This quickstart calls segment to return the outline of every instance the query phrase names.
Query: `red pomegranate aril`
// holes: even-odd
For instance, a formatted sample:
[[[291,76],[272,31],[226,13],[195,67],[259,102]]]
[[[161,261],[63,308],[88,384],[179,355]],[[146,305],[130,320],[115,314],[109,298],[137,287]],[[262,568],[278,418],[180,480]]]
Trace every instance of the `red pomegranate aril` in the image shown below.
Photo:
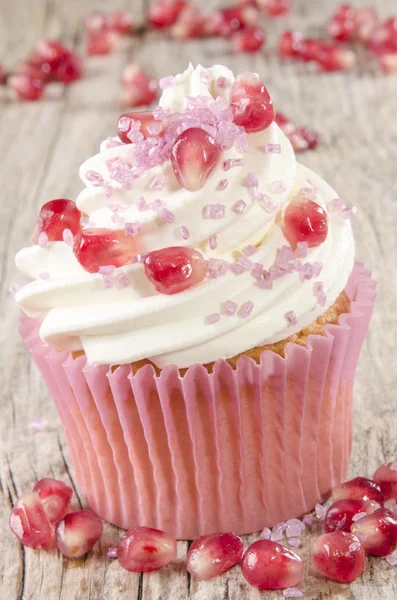
[[[165,124],[162,129],[155,133],[150,132],[147,128],[154,125],[159,126],[161,121],[154,119],[152,111],[138,111],[122,114],[118,121],[117,128],[117,133],[121,141],[126,144],[132,143],[128,135],[135,121],[141,123],[139,130],[145,138],[164,135]]]
[[[353,534],[362,539],[362,544],[365,550],[369,554],[379,556],[386,556],[394,552],[397,548],[397,515],[393,512],[385,508],[379,508],[379,509],[355,522],[352,526],[351,530]]]
[[[248,71],[239,75],[233,84],[231,94],[231,102],[230,106],[235,124],[239,126],[243,126],[248,133],[264,130],[274,121],[275,113],[271,98],[266,88],[257,75]]]
[[[96,11],[87,16],[85,20],[85,27],[86,31],[90,36],[94,36],[100,33],[102,33],[108,29],[108,16],[104,12]]]
[[[50,73],[54,76],[62,61],[63,61],[70,56],[71,52],[67,47],[57,41],[47,40],[41,40],[37,45],[29,60],[37,64],[41,64],[46,63],[49,67]]]
[[[267,16],[272,17],[276,17],[281,16],[287,13],[291,8],[292,4],[292,0],[258,0],[258,6],[264,11]]]
[[[288,58],[295,58],[300,56],[302,49],[302,45],[304,41],[303,35],[299,32],[287,30],[281,34],[278,43],[278,51],[280,56]]]
[[[45,512],[52,523],[63,518],[65,515],[70,503],[73,491],[71,488],[62,482],[51,478],[45,478],[38,481],[32,490],[39,495]]]
[[[58,524],[56,530],[56,539],[58,548],[64,556],[71,558],[78,558],[89,552],[102,535],[103,531],[103,524],[101,519],[93,512],[85,510],[68,513]]]
[[[129,106],[131,107],[149,105],[157,98],[158,90],[158,85],[156,80],[148,76],[135,64],[130,64],[125,67],[122,74],[122,82],[125,86],[121,98],[121,104],[124,106]]]
[[[177,20],[170,29],[170,35],[173,39],[182,40],[200,37],[203,37],[208,34],[208,21],[197,7],[189,5],[186,5],[180,13]]]
[[[82,78],[83,72],[83,63],[82,58],[78,55],[73,53],[63,60],[59,66],[56,73],[58,80],[65,84],[69,84],[78,80]]]
[[[311,554],[312,562],[319,572],[330,579],[345,583],[353,582],[363,571],[365,566],[365,551],[358,538],[351,533],[340,531],[336,531],[321,536],[313,542]]]
[[[369,7],[356,10],[356,38],[360,41],[364,43],[368,43],[371,39],[379,23],[379,18],[376,9],[373,7]]]
[[[315,58],[321,70],[331,72],[349,70],[355,66],[356,62],[356,54],[348,48],[340,46],[324,46],[318,53]]]
[[[105,30],[105,31],[97,33],[88,37],[86,41],[86,51],[89,56],[104,55],[110,54],[113,50],[115,46],[116,41],[116,37],[113,32]]]
[[[107,23],[109,29],[120,35],[124,36],[129,34],[133,31],[134,27],[134,23],[131,15],[125,11],[121,10],[112,13],[108,16]]]
[[[13,74],[8,78],[7,83],[10,88],[15,92],[18,99],[26,101],[37,101],[43,97],[45,89],[45,84],[40,78],[27,74]]]
[[[277,113],[275,119],[276,123],[287,137],[294,133],[296,129],[296,125],[287,117],[281,113]]]
[[[379,485],[375,481],[362,477],[357,477],[335,487],[332,491],[332,496],[334,501],[342,499],[372,500],[381,504],[385,501]]]
[[[131,236],[127,236],[124,231],[101,228],[85,229],[77,234],[74,239],[73,251],[77,259],[83,268],[91,273],[97,273],[101,267],[112,265],[117,268],[130,263],[136,254],[136,244],[135,239]]]
[[[174,173],[176,178],[182,187],[190,191],[195,191],[202,188],[218,162],[221,154],[221,148],[209,133],[199,128],[190,128],[181,133],[176,139],[172,147],[171,154],[171,161]]]
[[[386,463],[380,466],[375,472],[373,476],[373,480],[378,484],[380,488],[385,500],[393,499],[397,501],[397,461],[391,461],[393,462]]]
[[[229,38],[236,32],[243,29],[257,25],[258,19],[258,13],[256,9],[251,6],[231,6],[219,10],[215,14],[218,29],[216,33],[223,37]]]
[[[302,41],[300,48],[299,56],[306,62],[308,62],[316,60],[323,48],[328,46],[326,43],[320,40],[308,38]]]
[[[184,0],[158,0],[149,9],[148,19],[151,26],[158,29],[165,29],[171,27],[176,21],[180,13],[187,4]]]
[[[335,502],[329,507],[324,520],[324,531],[328,533],[339,530],[349,532],[354,521],[353,517],[359,513],[369,513],[375,511],[379,506],[378,504],[372,501],[365,500],[343,499]]]
[[[320,134],[315,131],[314,130],[307,127],[296,128],[296,133],[302,137],[307,143],[308,147],[308,149],[314,149],[319,143],[321,139],[321,138]]]
[[[205,535],[200,537],[194,541],[189,550],[187,558],[187,569],[189,573],[199,580],[207,580],[217,576],[225,572],[241,560],[244,550],[244,546],[241,538],[231,533],[214,533],[216,534]]]
[[[6,73],[4,68],[3,65],[0,64],[0,85],[4,84],[6,81]]]
[[[241,567],[242,573],[244,577],[250,585],[261,590],[269,589],[282,589],[295,586],[301,581],[303,574],[303,562],[294,552],[275,542],[263,539],[255,542],[247,549],[243,557]]]
[[[48,241],[63,241],[63,231],[68,228],[74,236],[80,231],[81,223],[81,212],[77,209],[76,205],[73,201],[65,199],[56,199],[45,203],[41,208],[32,239],[33,243],[37,244],[39,235],[43,233],[47,234]]]
[[[131,529],[120,539],[117,551],[117,558],[121,566],[125,569],[132,572],[150,572],[159,569],[167,564],[175,558],[177,551],[176,539],[170,535],[163,531],[147,527],[136,527]]]
[[[45,512],[41,501],[38,494],[34,492],[28,492],[19,497],[11,512],[9,523],[11,529],[22,544],[30,548],[41,549],[49,546],[52,539],[52,528],[48,517]]]
[[[329,22],[327,27],[329,35],[331,38],[337,41],[347,41],[351,40],[354,36],[356,29],[356,25],[355,21],[348,19],[343,20],[339,18],[332,18]]]
[[[310,248],[318,246],[324,242],[328,233],[328,223],[326,211],[316,203],[310,200],[298,197],[296,201],[291,202],[286,209],[284,213],[284,222],[283,231],[285,236],[294,249],[298,242],[306,242]]]
[[[241,52],[254,53],[259,51],[263,46],[265,42],[265,34],[262,28],[248,28],[243,30],[236,33],[233,37],[233,43],[234,47],[237,52]]]
[[[206,275],[207,271],[207,263],[202,254],[192,248],[180,246],[175,246],[151,252],[147,255],[144,261],[144,266],[146,275],[159,293],[170,295],[182,292],[201,283]]]
[[[26,61],[19,64],[16,68],[14,74],[19,74],[28,75],[34,78],[41,79],[45,83],[51,80],[53,75],[50,70],[48,63],[38,63]]]
[[[393,53],[386,53],[378,55],[377,58],[378,63],[382,71],[387,74],[390,73],[397,73],[397,50]]]

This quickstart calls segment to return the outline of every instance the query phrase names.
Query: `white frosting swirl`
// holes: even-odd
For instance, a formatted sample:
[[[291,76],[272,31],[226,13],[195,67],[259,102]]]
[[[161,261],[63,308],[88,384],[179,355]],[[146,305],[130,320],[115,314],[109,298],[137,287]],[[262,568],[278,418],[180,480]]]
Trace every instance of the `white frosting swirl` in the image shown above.
[[[289,273],[275,280],[271,290],[261,289],[249,271],[239,275],[229,272],[215,279],[206,279],[199,285],[175,296],[158,294],[146,277],[141,263],[128,265],[119,270],[129,276],[132,286],[123,288],[117,283],[112,289],[106,289],[101,275],[88,273],[80,266],[71,249],[63,242],[54,242],[43,248],[36,246],[23,249],[17,254],[16,263],[21,272],[36,280],[22,287],[15,298],[28,315],[42,318],[41,337],[47,343],[66,350],[84,349],[89,361],[98,364],[123,364],[146,358],[161,368],[173,363],[181,368],[197,363],[204,364],[222,358],[229,358],[250,348],[283,339],[309,325],[330,306],[345,287],[354,262],[354,244],[350,222],[328,211],[328,236],[324,243],[310,250],[305,260],[322,263],[324,269],[316,279],[303,281],[298,272]],[[111,198],[107,198],[104,187],[94,187],[85,174],[91,170],[100,173],[105,179],[109,177],[106,161],[116,156],[127,163],[130,159],[131,144],[108,149],[102,143],[101,152],[84,163],[79,172],[87,188],[77,198],[77,205],[97,227],[120,228],[120,223],[140,221],[143,229],[138,241],[142,252],[170,246],[192,244],[208,258],[214,257],[233,262],[241,255],[240,249],[249,243],[259,246],[251,260],[268,268],[274,263],[278,249],[286,243],[278,218],[289,200],[310,181],[316,191],[316,202],[325,209],[336,194],[321,178],[295,162],[294,153],[288,140],[274,123],[266,131],[248,135],[248,152],[243,155],[244,165],[224,171],[223,160],[243,157],[234,148],[223,151],[221,159],[202,189],[194,192],[183,189],[176,180],[169,161],[147,171],[135,181],[131,191],[116,184]],[[217,77],[226,77],[231,84],[234,76],[227,68],[217,66],[205,71],[214,76],[210,85],[202,83],[200,66],[176,77],[176,85],[165,89],[160,104],[181,112],[187,95],[221,95],[229,103],[230,88],[216,88]],[[253,172],[259,180],[259,189],[270,197],[278,208],[269,213],[250,197],[247,181],[248,172]],[[161,199],[176,218],[172,224],[167,223],[151,210],[139,212],[135,200],[143,195],[148,203]],[[222,307],[226,299],[241,304],[250,301],[255,305],[247,318],[223,316]],[[225,205],[225,219],[203,219],[204,206],[218,203]],[[319,305],[313,293],[313,284],[316,280],[323,283],[327,298],[324,306]],[[157,173],[168,175],[164,189],[156,191],[148,187]],[[219,312],[222,316],[216,324],[204,325],[205,316]],[[296,313],[297,325],[288,326],[284,313],[291,310]],[[280,154],[264,153],[266,144],[280,144]],[[241,215],[232,208],[241,198],[248,205]],[[274,181],[283,181],[285,188],[284,192],[272,193]],[[182,239],[179,230],[183,225],[191,232],[187,243]],[[115,222],[111,208],[114,203],[122,205],[117,213],[121,220]],[[209,237],[216,234],[218,244],[214,251],[209,248]],[[222,191],[216,191],[220,179],[228,179],[228,187]],[[47,279],[38,278],[43,271],[51,276]]]

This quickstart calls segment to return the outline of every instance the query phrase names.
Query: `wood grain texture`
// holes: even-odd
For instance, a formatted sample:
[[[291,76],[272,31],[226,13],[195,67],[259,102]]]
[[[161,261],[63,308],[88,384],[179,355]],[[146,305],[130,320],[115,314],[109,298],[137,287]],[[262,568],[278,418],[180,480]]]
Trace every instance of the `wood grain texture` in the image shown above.
[[[95,153],[101,140],[112,134],[119,111],[119,78],[124,63],[134,60],[158,77],[184,69],[188,60],[208,65],[220,61],[236,71],[250,69],[259,72],[269,85],[276,107],[301,124],[311,124],[324,134],[324,143],[315,151],[302,156],[302,161],[329,181],[347,201],[356,204],[360,210],[354,223],[358,256],[373,268],[379,283],[377,305],[359,364],[355,394],[354,443],[350,474],[371,474],[379,463],[397,457],[395,388],[397,383],[397,315],[395,307],[397,295],[397,132],[395,114],[397,77],[383,77],[363,54],[356,70],[349,74],[314,74],[308,65],[281,63],[275,51],[276,35],[287,26],[318,35],[326,17],[335,7],[338,0],[295,0],[293,13],[269,26],[267,54],[250,57],[233,54],[227,40],[189,41],[182,45],[150,31],[128,41],[115,55],[87,60],[87,77],[69,88],[54,85],[46,101],[29,105],[9,101],[4,90],[0,91],[1,286],[0,293],[1,307],[0,340],[3,356],[1,363],[0,470],[0,598],[10,600],[186,600],[252,600],[281,598],[281,593],[261,593],[248,587],[237,568],[211,582],[196,582],[187,575],[184,563],[188,543],[178,543],[178,559],[159,572],[141,576],[123,571],[116,562],[106,558],[107,547],[115,545],[122,532],[106,524],[103,539],[87,557],[75,561],[64,559],[56,552],[46,553],[23,549],[8,529],[8,515],[15,498],[41,477],[53,476],[75,486],[69,454],[55,409],[41,378],[16,334],[18,311],[7,287],[15,275],[14,254],[29,239],[39,206],[52,197],[75,197],[81,188],[77,170],[83,160]],[[11,69],[42,36],[58,37],[80,50],[82,46],[82,18],[93,8],[133,7],[137,20],[144,22],[145,0],[120,1],[0,0],[0,59]],[[348,587],[318,578],[308,560],[302,588],[307,600],[392,600],[397,597],[396,573],[384,560],[370,559],[364,575]],[[46,417],[50,426],[42,433],[32,434],[27,425],[35,417]],[[390,0],[379,0],[375,3],[384,17],[393,9]],[[300,555],[306,558],[310,544],[308,535]],[[76,504],[84,504],[76,488]],[[205,8],[221,4],[206,0]],[[253,541],[256,536],[247,536],[245,542]],[[356,0],[355,4],[366,4],[365,0]]]

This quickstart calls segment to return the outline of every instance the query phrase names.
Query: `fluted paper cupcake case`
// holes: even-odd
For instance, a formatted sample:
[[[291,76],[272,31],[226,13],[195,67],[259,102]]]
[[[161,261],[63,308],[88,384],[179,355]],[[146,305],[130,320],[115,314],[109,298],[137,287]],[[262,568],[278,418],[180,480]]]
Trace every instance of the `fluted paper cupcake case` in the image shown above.
[[[247,534],[303,514],[328,497],[331,489],[346,477],[351,446],[351,412],[353,381],[359,355],[373,309],[376,284],[362,263],[356,263],[345,290],[351,302],[349,313],[340,316],[338,325],[327,325],[323,336],[311,335],[305,348],[292,343],[287,346],[284,359],[270,350],[263,353],[259,365],[246,355],[240,358],[235,370],[224,360],[217,361],[210,375],[202,365],[192,365],[182,378],[175,366],[166,367],[158,377],[150,365],[144,366],[134,375],[129,364],[115,368],[88,365],[85,357],[73,358],[71,354],[48,347],[39,338],[39,322],[25,317],[20,328],[21,336],[39,368],[56,403],[66,434],[79,486],[92,510],[108,521],[125,529],[135,525],[145,525],[165,530],[180,539],[193,539],[200,535],[218,531],[232,531],[238,534]]]

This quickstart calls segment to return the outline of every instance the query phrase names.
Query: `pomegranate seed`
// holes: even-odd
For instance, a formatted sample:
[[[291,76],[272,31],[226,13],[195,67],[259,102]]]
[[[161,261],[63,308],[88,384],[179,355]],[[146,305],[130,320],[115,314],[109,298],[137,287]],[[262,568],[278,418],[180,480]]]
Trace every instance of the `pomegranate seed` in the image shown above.
[[[135,64],[130,64],[125,67],[122,74],[122,81],[126,86],[121,97],[121,101],[123,105],[132,107],[151,104],[157,97],[158,91],[157,81],[151,78],[147,75]]]
[[[106,30],[105,31],[97,33],[88,37],[86,41],[86,51],[89,56],[104,55],[110,54],[113,50],[115,46],[116,40],[114,33]]]
[[[9,523],[10,527],[13,532],[23,545],[37,549],[41,549],[49,546],[52,539],[52,528],[48,517],[45,512],[41,501],[38,494],[34,492],[26,492],[17,501],[11,512]]]
[[[5,83],[6,79],[6,73],[3,66],[0,63],[0,85]]]
[[[232,111],[235,124],[244,127],[247,132],[256,132],[266,129],[274,121],[275,115],[274,109],[271,98],[266,88],[257,75],[246,71],[238,76],[232,87],[230,107]]]
[[[179,246],[175,246],[151,252],[149,252],[144,261],[145,272],[147,277],[151,281],[158,292],[169,295],[181,292],[197,285],[203,280],[207,272],[207,264],[202,254],[191,248]]]
[[[340,41],[347,41],[352,39],[355,37],[356,29],[356,24],[357,12],[349,5],[345,5],[341,4],[328,23],[328,32],[331,38]]]
[[[40,497],[44,510],[51,522],[58,521],[64,517],[69,506],[73,491],[71,488],[62,482],[51,478],[44,478],[36,483],[33,489]]]
[[[250,585],[261,590],[268,589],[279,589],[288,588],[296,585],[301,581],[303,574],[303,563],[299,557],[292,551],[277,543],[270,540],[261,539],[253,543],[246,551],[243,557],[241,567],[243,576]]]
[[[164,566],[174,559],[176,555],[177,549],[176,539],[163,531],[147,527],[136,527],[131,529],[120,539],[117,551],[117,558],[121,566],[125,569],[132,572],[148,572],[156,570]]]
[[[300,56],[302,50],[302,46],[304,39],[301,33],[293,31],[288,30],[283,32],[279,39],[278,44],[278,49],[280,56],[290,58],[295,58]]]
[[[358,538],[352,534],[342,531],[336,531],[322,535],[313,542],[311,554],[312,561],[317,570],[325,576],[329,578],[337,581],[346,583],[354,581],[363,571],[365,566],[365,551]]]
[[[286,209],[284,213],[284,223],[283,230],[285,236],[294,249],[298,242],[306,242],[309,247],[314,247],[318,246],[324,242],[327,236],[328,230],[327,216],[325,210],[316,203],[310,200],[298,198],[296,202],[291,202]]]
[[[397,460],[392,462],[386,463],[380,466],[374,473],[373,480],[378,484],[385,499],[386,500],[393,499],[397,500]]]
[[[276,123],[287,137],[294,133],[296,129],[296,127],[294,123],[284,115],[280,113],[277,113],[275,119]]]
[[[161,126],[161,121],[154,119],[152,111],[143,111],[139,112],[137,111],[123,114],[118,120],[117,129],[117,133],[121,141],[126,144],[132,143],[128,135],[133,127],[134,123],[139,122],[140,126],[139,130],[145,138],[157,136],[162,136],[164,133],[165,126],[154,134],[153,132],[148,130],[148,126]]]
[[[286,14],[291,8],[292,4],[292,0],[258,0],[258,4],[260,8],[264,10],[265,14],[269,17],[277,17]]]
[[[353,517],[359,513],[363,512],[368,513],[375,511],[379,506],[378,504],[372,501],[366,500],[343,499],[335,502],[330,506],[326,514],[324,522],[324,532],[329,533],[338,530],[349,532],[354,521]]]
[[[27,74],[14,74],[9,77],[7,82],[10,88],[13,89],[16,94],[18,99],[28,101],[36,101],[42,98],[44,94],[45,84],[41,79]]]
[[[232,36],[236,31],[257,25],[258,17],[258,12],[252,6],[233,6],[221,9],[216,13],[217,23],[217,29],[216,33],[221,36],[228,38]]]
[[[131,15],[121,9],[120,11],[116,11],[110,14],[107,20],[107,24],[109,29],[120,35],[124,36],[129,34],[133,32],[134,27],[134,23]]]
[[[265,34],[262,28],[248,28],[238,32],[234,35],[233,40],[234,47],[237,52],[241,52],[254,53],[261,49],[265,42]]]
[[[320,50],[315,58],[321,69],[329,72],[343,70],[350,70],[356,65],[356,54],[350,49],[339,46],[324,46]]]
[[[372,500],[379,503],[383,503],[384,499],[380,486],[374,481],[363,477],[357,477],[336,487],[332,491],[332,496],[334,501],[342,499]]]
[[[31,76],[31,77],[40,79],[44,82],[48,82],[52,77],[48,63],[38,63],[27,61],[18,65],[14,73],[20,75],[20,74],[27,75]]]
[[[379,18],[376,9],[372,7],[367,8],[363,8],[356,11],[356,37],[360,42],[368,43],[371,39],[379,23]]]
[[[369,42],[369,47],[374,54],[379,55],[397,52],[397,18],[392,18],[375,28]]]
[[[58,524],[56,530],[56,534],[57,546],[63,555],[70,558],[78,558],[89,552],[102,535],[103,531],[103,524],[101,519],[93,512],[85,510],[68,513]]]
[[[301,137],[306,143],[308,149],[314,149],[320,142],[321,138],[320,134],[313,130],[309,128],[305,127],[301,127],[296,129],[295,133]]]
[[[393,73],[397,72],[397,50],[393,53],[387,53],[376,56],[380,67],[384,73]]]
[[[171,28],[170,34],[173,39],[181,40],[202,37],[208,33],[208,21],[197,7],[187,5],[180,13],[177,20]]]
[[[151,6],[148,15],[149,22],[152,27],[159,29],[165,29],[171,27],[177,20],[181,12],[188,4],[183,0],[160,0]]]
[[[111,265],[117,268],[122,266],[130,262],[136,254],[136,245],[135,238],[126,235],[123,231],[118,231],[98,228],[96,229],[86,229],[79,232],[74,239],[73,251],[81,266],[90,273],[97,273],[102,266],[107,266]]]
[[[182,187],[188,190],[193,191],[201,189],[218,162],[221,154],[221,148],[212,137],[205,130],[198,128],[190,128],[181,133],[176,139],[171,150],[171,161],[174,173],[176,178]]]
[[[379,508],[379,509],[355,522],[351,528],[352,533],[363,540],[362,544],[365,550],[369,554],[379,556],[386,556],[394,552],[397,547],[397,515],[391,511],[385,508]]]
[[[65,229],[69,229],[73,235],[77,234],[81,226],[81,212],[77,209],[76,205],[73,201],[64,199],[56,199],[45,203],[41,208],[32,239],[34,244],[38,244],[38,238],[41,233],[45,233],[48,237],[48,241],[63,241],[63,233]]]
[[[207,580],[217,576],[228,570],[242,559],[244,548],[241,538],[231,533],[214,533],[216,534],[206,535],[200,537],[194,541],[189,550],[187,558],[187,569],[190,574],[200,580]]]
[[[307,38],[302,41],[300,48],[300,52],[299,56],[303,61],[308,62],[316,60],[320,53],[322,52],[323,48],[328,46],[323,41],[314,39]]]
[[[51,76],[55,75],[61,63],[70,56],[71,52],[66,46],[58,42],[50,40],[41,40],[37,45],[31,56],[29,57],[29,61],[37,65],[48,65],[48,69]]]
[[[87,16],[85,20],[85,27],[86,31],[90,37],[105,32],[108,28],[108,16],[103,12],[96,11]]]
[[[61,62],[58,68],[56,73],[58,80],[65,84],[69,84],[82,78],[83,72],[83,63],[82,58],[78,55],[73,53],[69,55],[66,59]]]

